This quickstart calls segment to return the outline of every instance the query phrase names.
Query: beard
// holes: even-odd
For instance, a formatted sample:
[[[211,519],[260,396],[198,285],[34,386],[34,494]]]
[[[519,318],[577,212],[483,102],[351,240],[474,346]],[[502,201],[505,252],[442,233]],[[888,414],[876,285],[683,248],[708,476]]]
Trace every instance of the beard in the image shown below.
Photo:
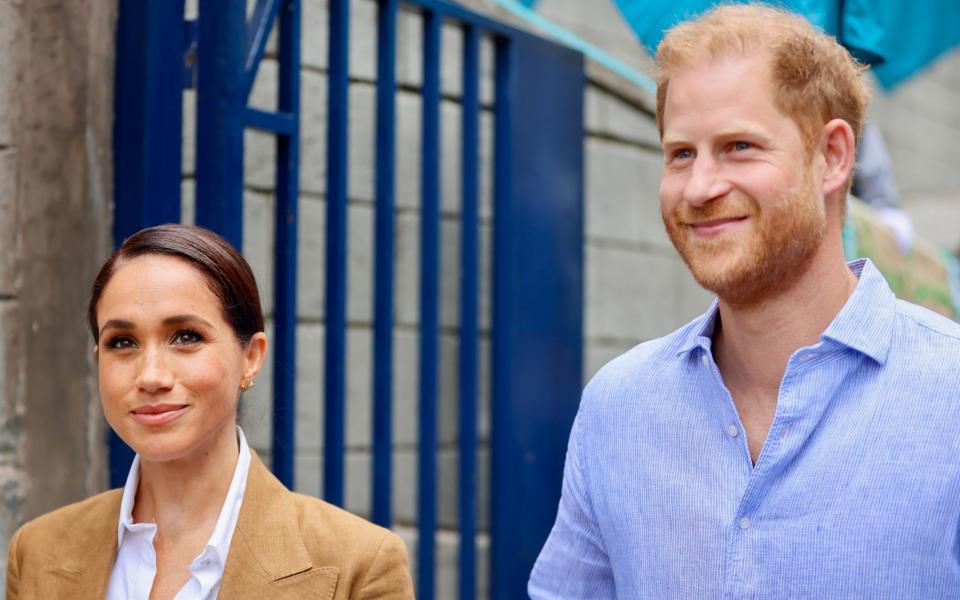
[[[681,203],[673,213],[662,215],[669,237],[698,283],[732,306],[741,307],[756,306],[776,297],[794,285],[808,269],[824,238],[826,227],[825,206],[815,191],[809,172],[800,184],[789,189],[778,197],[765,200],[762,206],[755,198],[741,195],[713,201],[700,208]],[[747,216],[747,230],[725,233],[713,238],[698,238],[688,224],[692,222]]]

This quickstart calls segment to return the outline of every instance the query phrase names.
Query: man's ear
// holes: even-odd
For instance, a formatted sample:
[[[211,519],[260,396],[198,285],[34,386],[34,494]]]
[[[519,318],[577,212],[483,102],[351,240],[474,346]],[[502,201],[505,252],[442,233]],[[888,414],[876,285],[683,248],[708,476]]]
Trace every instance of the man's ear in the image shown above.
[[[825,167],[821,184],[825,196],[845,188],[855,164],[855,138],[851,126],[844,119],[833,119],[822,128],[819,150],[823,158]]]

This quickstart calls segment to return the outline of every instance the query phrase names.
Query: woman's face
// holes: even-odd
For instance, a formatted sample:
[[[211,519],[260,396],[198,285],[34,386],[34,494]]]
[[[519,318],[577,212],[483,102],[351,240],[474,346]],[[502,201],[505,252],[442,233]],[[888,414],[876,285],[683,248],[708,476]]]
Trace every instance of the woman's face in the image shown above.
[[[160,255],[144,255],[122,265],[110,279],[97,305],[99,384],[105,416],[114,431],[146,461],[170,461],[200,457],[209,451],[235,444],[234,424],[241,383],[255,379],[264,357],[267,342],[263,333],[257,333],[246,347],[241,346],[229,324],[222,318],[220,302],[209,288],[201,272],[181,259]]]

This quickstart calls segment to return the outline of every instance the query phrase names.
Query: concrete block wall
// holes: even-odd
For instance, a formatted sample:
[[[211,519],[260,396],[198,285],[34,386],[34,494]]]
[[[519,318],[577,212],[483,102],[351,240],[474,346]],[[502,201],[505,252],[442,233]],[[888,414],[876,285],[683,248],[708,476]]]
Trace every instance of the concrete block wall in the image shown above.
[[[893,165],[894,177],[901,193],[901,201],[912,218],[920,236],[960,255],[960,169],[960,147],[956,143],[960,130],[960,49],[956,49],[942,57],[927,69],[889,93],[876,90],[871,117],[878,123],[886,141]]]

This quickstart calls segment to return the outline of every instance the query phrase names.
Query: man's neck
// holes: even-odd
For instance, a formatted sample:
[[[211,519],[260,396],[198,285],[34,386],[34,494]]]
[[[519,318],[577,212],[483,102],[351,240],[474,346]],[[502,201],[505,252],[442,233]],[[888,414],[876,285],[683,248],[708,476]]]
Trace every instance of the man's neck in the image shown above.
[[[857,280],[841,259],[829,261],[815,261],[804,275],[791,287],[778,296],[755,306],[732,306],[721,298],[719,302],[719,322],[713,338],[714,355],[727,387],[751,394],[776,395],[790,356],[799,348],[816,344],[820,336],[843,307],[856,285]]]

